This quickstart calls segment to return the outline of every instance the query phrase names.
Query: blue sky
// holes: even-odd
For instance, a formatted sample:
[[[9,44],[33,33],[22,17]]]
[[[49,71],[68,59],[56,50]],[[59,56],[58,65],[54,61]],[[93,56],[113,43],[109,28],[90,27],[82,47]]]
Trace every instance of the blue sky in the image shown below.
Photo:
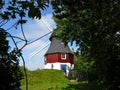
[[[25,34],[27,38],[28,39],[32,41],[46,34],[47,33],[48,33],[53,30],[53,27],[54,29],[56,25],[55,24],[55,23],[52,18],[52,8],[51,6],[49,7],[43,11],[42,12],[42,16],[41,20],[36,20],[38,19],[32,20],[30,20],[28,24],[24,25]],[[25,59],[26,65],[26,67],[30,70],[35,70],[39,68],[39,69],[43,69],[44,67],[44,55],[49,46],[49,45],[44,49],[42,50],[38,53],[34,55],[34,53],[38,52],[41,49],[45,46],[50,43],[49,39],[50,35],[50,34],[41,39],[27,46],[23,49],[23,55]],[[20,65],[22,65],[22,61],[21,60]],[[48,28],[49,26],[49,30],[50,29],[49,31]],[[48,26],[47,28],[46,25]]]
[[[43,11],[40,12],[42,12],[42,16],[40,20],[36,19],[31,19],[25,18],[28,19],[27,23],[23,25],[24,32],[27,39],[27,40],[31,42],[32,41],[48,33],[53,30],[56,26],[54,20],[52,18],[52,13],[53,11],[51,6],[50,6]],[[42,69],[44,68],[44,55],[49,46],[49,45],[44,49],[42,50],[37,54],[33,56],[32,55],[37,52],[49,43],[50,43],[49,39],[50,35],[50,34],[46,36],[31,44],[30,44],[23,48],[22,52],[23,54],[24,59],[25,57],[26,68],[28,68],[30,70]],[[3,28],[8,31],[8,32],[14,36],[20,37],[23,38],[20,28],[20,26],[18,26],[16,30],[13,26],[13,28],[9,29],[16,21],[17,20],[12,20],[10,21],[1,28]],[[10,46],[11,46],[11,48],[15,47],[11,39],[9,38],[8,38]],[[17,43],[18,47],[21,48],[24,44],[24,42],[21,42]],[[23,65],[23,63],[21,59],[20,61],[20,65]],[[7,30],[8,29],[10,30]]]
[[[48,33],[54,29],[55,27],[56,29],[56,25],[53,19],[52,18],[52,13],[53,11],[51,6],[50,6],[43,11],[40,12],[42,12],[42,16],[40,20],[36,19],[33,20],[29,19],[28,19],[29,21],[24,25],[23,26],[25,27],[23,27],[25,35],[27,39],[27,40],[32,41]],[[47,50],[49,47],[49,45],[47,45],[51,42],[49,40],[50,34],[44,37],[45,38],[40,39],[37,41],[24,47],[22,51],[24,59],[25,59],[26,67],[26,68],[30,70],[43,69],[44,67],[44,55]],[[13,28],[7,31],[10,33],[15,36],[17,36],[23,38],[20,28],[20,25],[19,27],[18,25],[17,30],[14,28]],[[3,27],[6,29],[11,28],[9,27],[15,23],[15,20],[13,20],[9,22]],[[17,43],[19,48],[20,48],[25,44],[22,42],[18,42],[20,43]],[[14,47],[14,44],[13,43],[9,38],[10,42],[10,46]],[[23,64],[22,60],[20,60],[20,65],[22,66]],[[46,48],[42,49],[44,46],[48,46]],[[38,53],[37,52],[40,50],[40,52]],[[73,47],[75,47],[74,45]],[[37,54],[35,54],[36,52]]]

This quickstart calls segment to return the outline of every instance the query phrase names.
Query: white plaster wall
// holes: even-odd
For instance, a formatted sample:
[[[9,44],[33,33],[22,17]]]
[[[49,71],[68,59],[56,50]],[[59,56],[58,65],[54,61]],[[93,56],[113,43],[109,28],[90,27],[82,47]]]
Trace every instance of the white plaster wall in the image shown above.
[[[54,63],[47,63],[44,67],[44,69],[57,69],[60,70],[61,69],[61,65],[67,65],[69,67],[67,68],[73,69],[74,67],[74,65],[70,66],[72,65],[69,63],[61,63],[58,62]],[[52,67],[53,64],[53,68]]]
[[[61,70],[61,65],[66,65],[67,66],[66,69],[66,74],[68,77],[69,70],[74,68],[74,64],[72,64],[72,67],[70,63],[61,63],[57,62],[55,63],[47,63],[44,68],[45,69],[54,69]]]

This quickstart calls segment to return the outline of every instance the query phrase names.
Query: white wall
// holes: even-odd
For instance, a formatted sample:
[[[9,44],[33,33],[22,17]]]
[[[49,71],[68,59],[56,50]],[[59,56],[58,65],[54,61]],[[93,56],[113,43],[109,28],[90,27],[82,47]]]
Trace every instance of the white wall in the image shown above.
[[[68,77],[69,70],[74,68],[74,67],[73,63],[72,65],[69,63],[61,63],[57,62],[55,63],[47,63],[44,67],[44,69],[54,69],[61,70],[61,65],[66,65],[66,74]]]

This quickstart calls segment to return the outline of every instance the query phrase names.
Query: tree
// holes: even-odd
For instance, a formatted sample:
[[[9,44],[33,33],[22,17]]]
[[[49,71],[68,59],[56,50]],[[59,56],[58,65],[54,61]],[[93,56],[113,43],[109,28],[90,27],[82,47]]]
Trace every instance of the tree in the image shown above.
[[[75,59],[76,59],[74,63],[74,69],[77,71],[81,72],[85,73],[83,72],[88,73],[89,71],[90,70],[93,68],[94,68],[94,60],[87,61],[89,60],[86,59],[88,58],[84,56],[79,53],[80,54],[75,53]]]
[[[14,90],[15,88],[19,88],[20,84],[21,76],[21,72],[19,68],[19,59],[17,58],[21,57],[23,61],[24,67],[24,71],[25,69],[25,62],[23,57],[21,53],[22,49],[27,45],[28,45],[28,40],[26,38],[25,33],[24,35],[23,24],[25,24],[27,22],[27,18],[36,19],[34,18],[40,19],[41,17],[41,10],[43,10],[48,6],[49,0],[0,0],[0,77],[2,78],[0,82],[0,90]],[[10,30],[14,27],[16,28],[19,24],[21,27],[21,31],[23,35],[23,38],[21,38],[17,36],[12,35],[6,30],[2,27],[5,27],[6,23],[11,22],[9,21],[14,20],[15,23],[14,24],[10,26],[9,30]],[[8,44],[8,40],[7,42],[6,38],[7,37],[11,38],[15,46],[13,50],[8,50],[10,49]],[[17,41],[15,40],[16,38],[26,43],[20,48],[17,45]],[[27,84],[27,76],[25,71],[26,80],[26,84]],[[26,85],[26,90],[28,90],[28,86]]]
[[[17,37],[19,36],[10,35],[10,32],[8,36],[9,37],[13,36],[12,37],[15,41],[15,37],[16,38],[24,42],[25,42],[25,43],[21,49],[18,50],[22,50],[28,43],[28,42],[24,33],[23,27],[23,23],[24,24],[26,23],[28,18],[34,19],[37,18],[35,19],[40,19],[41,17],[41,10],[43,10],[48,6],[49,2],[49,0],[1,0],[0,3],[0,28],[1,28],[5,29],[2,27],[5,27],[6,23],[10,22],[11,21],[16,22],[9,28],[7,28],[9,29],[5,31],[11,30],[11,33],[13,28],[13,27],[17,29],[17,26],[20,25],[21,31],[23,35],[23,38]]]
[[[120,26],[119,28],[120,23],[119,20],[120,16],[120,12],[118,12],[120,9],[120,1],[118,0],[70,0],[72,1],[66,0],[58,0],[56,1],[52,1],[52,3],[54,11],[54,17],[57,24],[57,26],[56,31],[62,40],[67,43],[67,42],[71,42],[71,44],[74,40],[78,46],[79,45],[82,56],[83,55],[88,58],[88,61],[92,59],[93,60],[95,61],[95,65],[97,77],[97,79],[95,80],[98,85],[100,85],[104,86],[102,90],[115,90],[119,89],[120,83],[120,65],[119,67],[120,59],[120,54],[119,56],[120,48]]]
[[[21,53],[16,53],[18,52],[14,49],[13,51],[9,51],[9,47],[8,42],[6,39],[6,37],[7,33],[2,29],[0,29],[0,79],[1,77],[0,84],[0,89],[3,90],[14,90],[15,88],[19,88],[20,86],[20,81],[23,77],[23,75],[19,68],[19,59],[18,59],[20,55],[19,54]]]

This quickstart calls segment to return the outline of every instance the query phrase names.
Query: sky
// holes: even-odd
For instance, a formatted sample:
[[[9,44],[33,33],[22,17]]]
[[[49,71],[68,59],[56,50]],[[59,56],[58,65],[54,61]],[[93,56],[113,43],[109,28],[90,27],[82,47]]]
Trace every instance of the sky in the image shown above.
[[[42,38],[31,44],[30,44],[23,49],[23,55],[25,59],[26,64],[26,68],[30,70],[43,69],[44,69],[44,55],[49,47],[50,43],[49,39],[50,35],[49,33],[48,35]],[[43,11],[42,12],[42,16],[40,20],[36,19],[35,20],[31,20],[25,25],[24,26],[25,34],[27,39],[31,41],[32,41],[50,32],[50,31],[54,31],[53,30],[56,26],[56,25],[53,19],[52,18],[52,8],[51,6],[49,7]],[[22,59],[20,62],[20,65],[23,65]],[[42,49],[44,47],[46,48]],[[20,34],[19,37],[21,34],[20,32]],[[46,47],[44,46],[48,46]],[[38,54],[35,54],[36,53]]]
[[[52,31],[56,28],[56,24],[52,18],[52,13],[53,11],[51,6],[50,6],[43,11],[40,12],[42,12],[42,16],[40,20],[36,19],[31,20],[30,18],[29,21],[25,24],[23,26],[24,32],[26,37],[29,42],[33,41],[38,38],[41,37],[46,34],[50,32],[51,31]],[[23,56],[25,60],[25,65],[27,69],[32,70],[40,69],[44,69],[44,55],[49,47],[50,43],[49,39],[50,35],[49,33],[48,35],[40,39],[35,42],[30,44],[23,48],[22,53]],[[3,28],[7,29],[5,30],[10,29],[7,31],[10,33],[15,36],[17,36],[23,38],[20,28],[20,26],[18,26],[16,30],[16,28],[9,29],[12,24],[13,25],[15,23],[15,19],[14,21],[12,21],[6,24]],[[24,44],[23,42],[18,42],[17,44],[20,49]],[[10,45],[10,46],[15,47],[11,39],[9,38],[8,38]],[[23,64],[22,60],[20,60],[20,66],[24,65]],[[43,48],[45,49],[42,49]]]
[[[40,20],[38,19],[28,19],[27,17],[27,23],[23,25],[23,29],[26,37],[29,42],[33,41],[40,37],[41,37],[46,34],[53,30],[56,26],[56,25],[53,19],[52,18],[52,13],[53,11],[51,6],[47,7],[44,11],[41,11],[42,15],[41,19]],[[49,39],[50,35],[49,33],[48,35],[38,40],[37,41],[30,44],[23,48],[22,53],[23,56],[25,60],[26,68],[30,70],[43,69],[44,67],[44,55],[48,48],[49,48],[50,43]],[[17,26],[17,28],[9,28],[16,23],[16,20],[11,20],[2,27],[3,28],[12,35],[15,36],[23,38],[20,28],[20,26]],[[12,40],[10,39],[12,38],[6,38],[9,40],[9,44],[11,48],[11,51],[15,46]],[[20,49],[24,44],[24,42],[18,42],[17,44]],[[24,65],[23,64],[22,60],[20,58],[20,66]],[[34,55],[34,53],[38,52],[40,49],[40,52]],[[47,46],[46,48],[42,49],[43,47]],[[16,39],[16,41],[20,41],[18,40]]]
[[[43,69],[44,67],[44,55],[48,48],[49,48],[49,44],[50,42],[49,40],[50,34],[46,36],[33,43],[29,45],[24,48],[23,49],[23,55],[25,59],[27,69],[31,70],[35,70],[39,68],[39,69]],[[31,23],[25,25],[24,27],[25,31],[26,29],[25,34],[27,38],[28,39],[32,41],[48,33],[53,30],[54,27],[55,29],[55,23],[52,18],[52,13],[47,13],[49,14],[44,14],[41,19],[43,20],[35,20],[33,24],[33,22],[29,22]],[[50,29],[50,31],[46,26],[47,25],[48,25]],[[42,49],[44,46],[48,46],[46,48]],[[20,65],[22,65],[22,61],[21,60]],[[40,50],[40,52],[38,53],[37,52]],[[37,54],[35,54],[36,52]],[[45,23],[47,24],[44,24]]]

